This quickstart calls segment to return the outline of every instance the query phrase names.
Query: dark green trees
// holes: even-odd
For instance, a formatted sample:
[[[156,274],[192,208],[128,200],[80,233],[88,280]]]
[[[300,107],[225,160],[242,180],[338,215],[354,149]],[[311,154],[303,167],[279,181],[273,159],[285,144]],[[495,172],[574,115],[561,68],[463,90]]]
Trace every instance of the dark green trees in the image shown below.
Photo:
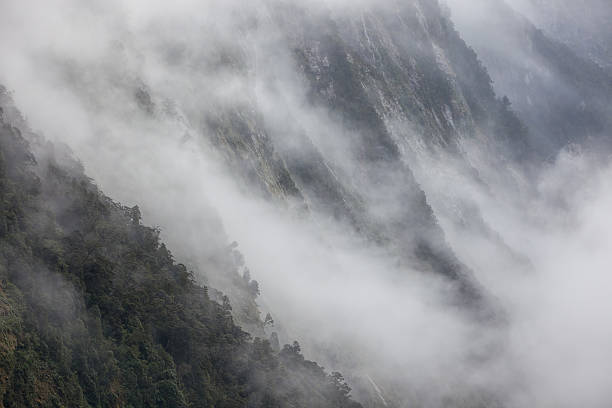
[[[83,174],[78,163],[59,163],[55,149],[32,134],[27,134],[37,152],[36,160],[21,131],[9,124],[0,113],[0,407],[215,407],[219,408],[268,407],[331,407],[354,406],[337,377],[329,376],[315,363],[306,361],[295,346],[276,353],[267,340],[254,339],[234,324],[226,296],[220,304],[209,299],[208,289],[197,285],[192,274],[184,266],[175,262],[165,245],[159,243],[159,231],[142,225],[139,207],[126,208],[105,197]],[[254,296],[260,292],[257,283],[248,277],[245,283]]]

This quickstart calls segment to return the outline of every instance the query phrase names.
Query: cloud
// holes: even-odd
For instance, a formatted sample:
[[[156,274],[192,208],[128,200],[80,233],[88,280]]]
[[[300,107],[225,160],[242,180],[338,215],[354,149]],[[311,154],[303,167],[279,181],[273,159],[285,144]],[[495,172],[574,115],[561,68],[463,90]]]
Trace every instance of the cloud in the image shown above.
[[[126,204],[142,206],[145,222],[161,225],[163,237],[180,260],[187,259],[213,282],[217,279],[209,254],[237,239],[254,278],[260,282],[262,307],[271,311],[287,339],[300,339],[308,356],[320,359],[329,369],[341,369],[351,379],[372,377],[382,393],[406,401],[413,397],[426,405],[441,405],[447,396],[457,399],[485,394],[514,406],[604,406],[612,399],[606,363],[612,355],[608,342],[612,329],[607,321],[612,303],[606,295],[611,224],[606,210],[612,197],[609,161],[592,160],[589,154],[565,151],[532,180],[528,180],[517,166],[506,172],[479,146],[463,141],[487,187],[474,181],[464,162],[442,151],[433,156],[421,151],[411,157],[418,182],[425,191],[453,249],[491,293],[498,297],[508,315],[508,325],[490,327],[476,323],[444,300],[448,281],[399,265],[385,248],[366,242],[347,227],[314,210],[308,217],[254,194],[229,170],[204,118],[235,110],[257,121],[260,114],[275,143],[290,143],[289,135],[306,132],[329,160],[348,173],[361,167],[348,131],[332,112],[308,103],[307,89],[281,35],[261,2],[179,0],[172,3],[157,1],[85,3],[74,0],[48,0],[31,5],[4,2],[0,7],[0,81],[15,91],[15,100],[32,124],[52,140],[68,143],[104,192]],[[370,210],[385,217],[397,206],[393,193],[357,180],[354,186],[371,198],[382,194],[393,198]],[[346,2],[310,2],[311,7],[331,7],[337,13],[345,12]],[[469,213],[455,213],[456,203],[476,207],[479,220]],[[490,229],[471,228],[479,222]],[[358,12],[362,3],[350,7]]]

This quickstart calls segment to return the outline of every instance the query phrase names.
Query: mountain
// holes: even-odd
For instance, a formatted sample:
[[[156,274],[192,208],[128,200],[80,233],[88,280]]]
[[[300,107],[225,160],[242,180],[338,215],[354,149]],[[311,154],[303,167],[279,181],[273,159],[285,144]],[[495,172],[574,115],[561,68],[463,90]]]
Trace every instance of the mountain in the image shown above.
[[[268,340],[253,339],[233,322],[229,299],[224,295],[220,304],[211,299],[219,295],[214,289],[198,285],[184,265],[177,263],[159,237],[159,230],[141,225],[139,207],[127,208],[104,196],[84,173],[82,167],[65,147],[53,145],[29,130],[12,104],[6,90],[2,88],[0,116],[0,280],[0,332],[0,405],[4,407],[49,406],[90,407],[163,407],[360,407],[348,397],[350,390],[339,373],[328,374],[316,363],[303,359],[298,342],[275,350]],[[224,255],[227,265],[233,265],[230,249]]]
[[[586,59],[592,60],[601,66],[609,69],[612,68],[612,49],[609,41],[612,36],[612,31],[609,24],[612,14],[608,3],[604,0],[588,0],[580,4],[567,0],[519,0],[511,2],[512,6],[525,15],[554,39],[567,45],[576,53]]]
[[[365,238],[393,250],[393,255],[418,269],[428,269],[460,283],[468,293],[463,299],[476,299],[479,295],[469,271],[456,258],[447,244],[426,197],[415,176],[422,152],[444,152],[458,157],[470,168],[463,144],[483,142],[499,150],[501,157],[519,157],[528,151],[527,131],[512,111],[508,102],[495,96],[489,76],[473,51],[462,40],[436,1],[404,1],[382,6],[368,5],[353,14],[327,8],[313,10],[290,2],[271,3],[269,15],[260,24],[274,27],[275,40],[271,43],[276,52],[267,61],[265,48],[257,62],[242,59],[242,70],[253,72],[263,89],[247,106],[255,114],[238,111],[206,119],[215,145],[226,153],[230,165],[239,165],[246,183],[260,186],[266,195],[286,200],[294,206],[331,217],[350,226]],[[324,112],[331,125],[323,124],[313,128],[290,103],[266,105],[268,99],[284,100],[283,90],[294,86],[289,81],[303,81],[307,109]],[[279,55],[292,61],[297,79],[287,79]],[[256,53],[246,49],[243,54]]]
[[[567,144],[604,145],[610,118],[610,77],[606,67],[540,28],[502,1],[442,2],[435,0],[290,0],[141,2],[46,0],[33,9],[16,4],[0,4],[0,78],[14,94],[1,91],[2,206],[1,269],[2,322],[0,390],[5,406],[104,406],[327,407],[492,407],[537,405],[558,382],[541,380],[556,364],[533,370],[538,334],[551,341],[548,329],[530,331],[541,310],[525,311],[535,298],[550,300],[534,266],[559,246],[543,244],[539,258],[524,249],[554,222],[566,226],[571,200],[542,192],[542,185],[554,193],[565,180],[557,177],[552,163]]]
[[[383,258],[399,287],[421,279],[430,279],[442,304],[485,331],[505,326],[504,311],[449,246],[439,222],[440,213],[453,213],[452,220],[495,236],[495,232],[466,200],[449,199],[440,191],[425,191],[421,184],[429,177],[429,160],[449,160],[481,184],[484,176],[473,165],[475,157],[487,156],[508,166],[529,152],[527,130],[510,108],[508,101],[496,96],[485,68],[455,30],[447,12],[434,0],[393,1],[383,5],[367,2],[345,10],[341,4],[309,5],[283,1],[266,1],[245,7],[216,4],[200,25],[161,17],[139,32],[127,27],[113,9],[75,8],[77,25],[99,12],[122,29],[112,28],[109,42],[91,50],[92,58],[71,57],[72,47],[31,50],[48,68],[50,99],[73,95],[58,107],[57,117],[82,118],[87,125],[66,128],[54,138],[69,141],[105,184],[135,201],[160,224],[177,256],[197,272],[178,288],[149,276],[117,279],[112,273],[100,279],[96,294],[108,303],[80,304],[80,312],[96,305],[100,310],[103,334],[113,344],[122,341],[123,319],[123,303],[146,306],[139,318],[147,344],[170,355],[177,391],[188,404],[197,399],[186,376],[216,376],[216,370],[193,374],[191,360],[238,354],[239,364],[266,341],[249,343],[244,333],[230,323],[223,327],[201,327],[193,316],[177,317],[180,330],[213,330],[192,334],[196,337],[231,338],[230,350],[204,356],[176,356],[192,345],[171,343],[184,341],[160,315],[192,306],[218,311],[216,319],[229,320],[227,300],[212,291],[195,305],[186,300],[174,309],[165,298],[191,299],[200,290],[193,280],[207,283],[227,294],[235,321],[256,337],[273,336],[260,320],[255,298],[259,290],[235,248],[224,243],[211,221],[200,222],[199,205],[201,181],[207,177],[198,166],[175,178],[173,163],[186,157],[191,165],[198,157],[220,157],[224,170],[244,193],[231,201],[262,199],[272,204],[279,218],[284,211],[310,222],[332,237],[325,245],[342,246],[333,239],[336,230]],[[368,401],[369,406],[402,405],[412,402],[436,405],[447,399],[466,405],[492,403],[499,397],[451,369],[433,392],[388,369],[397,362],[360,354],[360,342],[323,344],[317,329],[300,327],[307,316],[289,316],[280,305],[271,304],[270,313],[280,315],[278,335],[287,342],[296,330],[299,338],[318,359],[345,372],[361,401]],[[123,235],[134,263],[166,253],[154,232],[141,226],[129,209],[94,203],[90,205],[117,218]],[[209,403],[225,398],[260,401],[265,397],[239,366],[216,386]],[[462,351],[470,361],[490,361],[499,345],[499,339],[466,333],[477,347]],[[276,378],[292,347],[269,359],[281,362],[257,378]],[[155,393],[134,384],[121,395],[143,399]],[[325,380],[346,391],[344,384],[318,373],[310,383],[324,388]],[[118,240],[93,243],[116,258],[123,248],[107,247]],[[156,163],[163,171],[143,182],[148,163]],[[131,299],[133,288],[148,287],[151,278],[152,290]],[[116,280],[118,299],[103,299]],[[77,218],[77,230],[85,236],[91,226]],[[170,205],[162,205],[168,194],[184,194]],[[159,178],[167,192],[153,194]],[[253,394],[238,392],[233,387],[253,387]],[[221,361],[217,369],[234,368],[233,362]],[[27,97],[29,91],[16,85],[16,95]],[[281,385],[278,401],[290,401]],[[78,290],[90,282],[84,277],[76,281]],[[53,120],[45,133],[63,127]],[[212,199],[227,190],[217,189],[208,194]],[[129,375],[119,371],[117,382],[121,384]],[[398,371],[410,364],[400,357]],[[260,267],[251,274],[258,279],[264,272]],[[221,200],[219,205],[231,208],[235,204]],[[184,35],[173,35],[177,23]],[[213,300],[227,305],[220,311]],[[397,321],[398,329],[411,322]],[[185,155],[182,145],[194,150]],[[131,159],[145,153],[143,161]],[[222,217],[229,224],[233,214]],[[401,333],[409,340],[415,333]],[[62,183],[48,193],[56,194]],[[73,253],[60,245],[58,251]],[[54,202],[56,195],[41,201]],[[332,324],[343,328],[344,320]],[[369,273],[378,274],[378,264]]]
[[[609,43],[605,31],[608,25],[586,18],[592,14],[605,21],[609,8],[595,1],[579,5],[574,2],[519,1],[515,2],[495,1],[480,1],[470,2],[470,13],[462,0],[453,0],[449,2],[454,12],[453,18],[466,41],[475,49],[493,79],[496,93],[506,95],[519,116],[531,131],[531,144],[538,154],[547,159],[553,158],[560,149],[572,143],[598,145],[607,144],[611,126],[610,96],[612,92],[612,72],[599,62],[605,59],[603,50],[601,59],[591,56],[585,47],[587,43],[593,45]],[[597,32],[601,41],[590,40],[591,36],[582,31],[588,29]],[[567,36],[579,37],[585,42],[581,45],[575,44]],[[541,25],[536,25],[526,16],[533,16]],[[512,5],[529,14],[524,15],[513,9]],[[573,28],[579,32],[572,34]]]

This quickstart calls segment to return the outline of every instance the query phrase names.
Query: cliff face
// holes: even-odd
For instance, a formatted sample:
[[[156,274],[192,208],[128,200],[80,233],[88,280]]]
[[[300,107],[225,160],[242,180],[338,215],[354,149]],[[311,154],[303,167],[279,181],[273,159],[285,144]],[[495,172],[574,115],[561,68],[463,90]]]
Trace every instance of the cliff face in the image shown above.
[[[421,156],[444,152],[471,168],[463,143],[481,144],[482,151],[495,150],[503,157],[516,158],[527,153],[527,131],[505,102],[496,98],[488,75],[473,51],[460,39],[446,13],[435,1],[408,1],[389,4],[356,6],[347,11],[334,7],[311,8],[283,2],[267,2],[269,8],[255,25],[263,30],[273,28],[274,40],[262,47],[276,47],[272,55],[265,52],[254,62],[245,57],[240,61],[246,71],[252,70],[261,88],[248,107],[257,114],[236,113],[225,119],[206,122],[214,129],[215,143],[226,152],[230,163],[240,163],[246,179],[257,182],[267,194],[303,203],[302,207],[333,217],[351,226],[366,238],[392,248],[395,255],[408,264],[433,271],[473,286],[468,272],[457,260],[448,247],[425,195],[415,179],[414,170],[422,171]],[[284,89],[295,87],[296,82],[300,84],[306,109],[323,122],[315,126],[298,110],[283,101]],[[257,54],[258,43],[245,48],[244,55]],[[287,66],[295,70],[289,76]]]
[[[460,262],[447,243],[431,204],[437,203],[436,213],[443,213],[457,223],[467,222],[492,237],[496,234],[480,217],[477,209],[444,191],[424,191],[419,183],[438,170],[429,166],[429,159],[451,162],[477,182],[484,183],[473,164],[474,156],[488,156],[499,168],[511,161],[528,161],[529,141],[526,128],[513,113],[507,100],[497,98],[486,70],[455,30],[446,11],[433,1],[404,1],[353,7],[348,11],[335,8],[312,8],[275,1],[257,27],[273,27],[273,39],[247,46],[244,55],[257,54],[256,64],[242,61],[254,74],[257,91],[249,105],[258,121],[242,119],[214,134],[230,135],[239,143],[216,139],[231,163],[247,163],[247,180],[255,179],[267,194],[295,203],[314,217],[330,217],[349,227],[365,240],[384,249],[404,267],[443,277],[451,283],[445,295],[447,304],[458,305],[483,322],[503,321],[502,315],[467,267]],[[411,401],[435,401],[433,397],[374,367],[370,367],[356,356],[347,357],[340,352],[334,355],[336,364],[345,365],[362,401],[370,401],[371,406],[398,405]],[[484,389],[468,388],[448,397],[461,406],[461,401],[494,403],[495,398]],[[375,380],[384,390],[382,401],[370,382]],[[268,163],[276,163],[271,172]]]

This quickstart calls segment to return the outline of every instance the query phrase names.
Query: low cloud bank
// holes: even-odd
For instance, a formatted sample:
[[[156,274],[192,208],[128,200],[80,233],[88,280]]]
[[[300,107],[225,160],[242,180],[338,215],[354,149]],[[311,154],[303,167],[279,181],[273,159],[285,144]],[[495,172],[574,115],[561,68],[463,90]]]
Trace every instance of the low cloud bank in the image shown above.
[[[468,320],[463,312],[449,307],[442,295],[449,284],[441,278],[402,268],[381,248],[367,243],[318,213],[306,217],[245,191],[204,136],[210,131],[199,119],[200,113],[247,107],[255,101],[270,115],[279,103],[313,133],[333,135],[339,129],[328,114],[309,107],[291,61],[277,57],[284,87],[279,93],[259,87],[256,74],[248,69],[253,61],[271,61],[269,45],[277,41],[273,27],[247,31],[235,23],[253,14],[265,22],[265,8],[218,2],[177,1],[171,9],[162,2],[108,2],[98,5],[68,0],[54,0],[26,6],[16,2],[0,5],[0,43],[4,56],[0,64],[0,81],[15,92],[15,100],[33,126],[52,140],[67,143],[83,161],[87,171],[107,194],[129,205],[140,204],[147,222],[162,226],[162,235],[179,259],[190,259],[203,274],[211,271],[206,255],[236,239],[254,278],[260,282],[262,307],[272,312],[287,340],[300,339],[308,356],[319,359],[330,369],[342,369],[348,377],[369,378],[383,399],[389,395],[403,401],[418,400],[426,406],[441,406],[447,398],[462,399],[480,392],[511,406],[573,407],[578,406],[604,407],[612,401],[612,377],[608,372],[612,357],[612,333],[609,265],[612,257],[612,219],[608,210],[612,202],[612,168],[608,158],[567,148],[532,181],[480,159],[471,163],[487,184],[478,183],[454,157],[418,155],[414,170],[455,252],[474,272],[484,287],[498,298],[508,317],[505,327],[487,327]],[[453,212],[453,202],[477,208],[478,221],[465,212]],[[475,222],[487,224],[488,230],[470,228]],[[354,158],[340,155],[352,167]]]

